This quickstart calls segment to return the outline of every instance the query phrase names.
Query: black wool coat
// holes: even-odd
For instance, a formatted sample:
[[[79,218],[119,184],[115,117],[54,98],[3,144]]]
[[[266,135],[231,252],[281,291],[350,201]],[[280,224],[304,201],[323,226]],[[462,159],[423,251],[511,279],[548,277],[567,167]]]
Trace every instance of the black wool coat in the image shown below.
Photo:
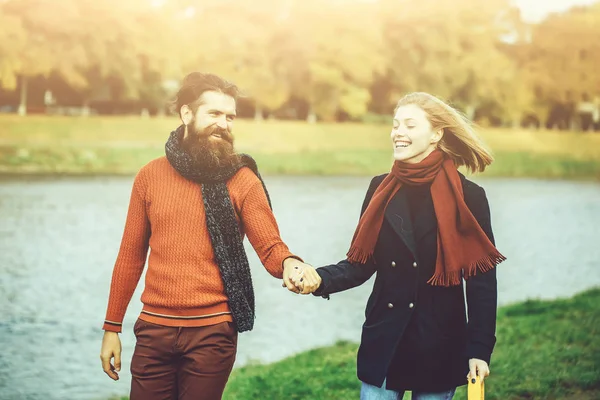
[[[468,359],[477,358],[489,362],[495,343],[497,296],[496,268],[484,273],[479,272],[466,281],[466,291],[462,284],[449,287],[433,286],[427,283],[434,273],[437,254],[437,224],[429,185],[417,186],[403,185],[388,204],[374,253],[373,261],[363,265],[351,263],[346,260],[316,269],[323,281],[314,295],[327,297],[331,294],[361,285],[376,273],[373,290],[367,302],[357,362],[357,375],[361,381],[380,387],[386,378],[386,388],[397,391],[412,390],[431,392],[445,391],[467,383]],[[466,204],[489,239],[494,243],[488,202],[483,189],[460,174]],[[362,207],[362,216],[375,191],[386,175],[381,175],[372,179]]]

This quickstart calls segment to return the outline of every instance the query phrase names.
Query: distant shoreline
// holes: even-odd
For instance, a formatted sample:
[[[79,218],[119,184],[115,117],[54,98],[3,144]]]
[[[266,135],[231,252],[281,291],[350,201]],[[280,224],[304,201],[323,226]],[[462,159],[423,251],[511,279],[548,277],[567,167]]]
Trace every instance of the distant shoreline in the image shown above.
[[[17,155],[25,147],[13,148],[0,145],[0,176],[48,176],[84,177],[115,176],[133,176],[147,162],[163,155],[159,150],[144,150],[142,155],[139,149],[96,149],[56,150],[45,148],[37,148],[27,149],[28,157],[24,158]],[[253,154],[263,175],[304,176],[372,176],[390,171],[391,163],[386,155],[377,151],[354,153],[334,153],[320,152],[281,154]],[[487,178],[526,178],[600,181],[600,160],[580,160],[566,156],[561,157],[520,153],[496,153],[496,160],[487,171],[475,175]],[[82,154],[100,154],[90,161],[77,157]],[[369,163],[353,163],[352,158],[371,160]]]
[[[0,116],[0,175],[91,176],[114,176],[133,175],[150,160],[164,155],[164,141],[177,122],[174,118],[156,118],[146,119],[127,117],[56,118],[45,116],[31,116],[23,118],[11,116]],[[257,160],[261,173],[267,175],[311,176],[371,176],[389,171],[392,163],[389,136],[390,127],[386,125],[344,124],[310,124],[294,121],[267,121],[258,123],[246,120],[239,120],[233,130],[238,151],[249,153]],[[495,129],[481,128],[482,137],[492,150],[496,160],[481,177],[501,177],[581,180],[600,180],[600,135],[589,133]]]

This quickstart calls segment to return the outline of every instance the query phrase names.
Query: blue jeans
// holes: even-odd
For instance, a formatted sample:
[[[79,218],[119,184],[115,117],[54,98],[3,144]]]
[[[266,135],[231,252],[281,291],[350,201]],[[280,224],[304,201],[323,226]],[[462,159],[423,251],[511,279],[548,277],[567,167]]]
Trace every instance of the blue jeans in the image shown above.
[[[361,387],[360,400],[400,400],[404,397],[404,392],[399,392],[385,389],[385,380],[381,388],[363,382]],[[412,394],[412,400],[451,400],[453,397],[456,389],[452,389],[448,391],[437,393],[429,393],[413,391]]]

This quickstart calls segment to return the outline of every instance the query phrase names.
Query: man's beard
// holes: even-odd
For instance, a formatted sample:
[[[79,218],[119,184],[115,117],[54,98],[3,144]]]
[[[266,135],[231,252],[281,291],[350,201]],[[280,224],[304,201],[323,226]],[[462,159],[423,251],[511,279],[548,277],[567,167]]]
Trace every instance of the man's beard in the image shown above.
[[[212,171],[235,165],[239,162],[239,156],[235,153],[233,145],[234,139],[230,132],[226,129],[215,126],[208,127],[201,131],[197,131],[194,127],[194,121],[188,125],[189,134],[182,141],[183,148],[192,158],[196,167],[206,171]],[[214,134],[220,135],[220,139],[211,136]]]

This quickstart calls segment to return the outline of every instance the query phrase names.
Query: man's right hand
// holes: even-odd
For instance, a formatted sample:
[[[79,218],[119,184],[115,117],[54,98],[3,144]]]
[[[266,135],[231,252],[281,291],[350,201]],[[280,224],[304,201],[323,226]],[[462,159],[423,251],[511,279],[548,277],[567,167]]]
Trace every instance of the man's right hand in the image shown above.
[[[101,352],[100,356],[103,370],[109,377],[115,381],[119,379],[118,373],[121,368],[121,350],[122,352],[121,342],[118,333],[109,331],[105,331],[102,343]],[[114,365],[110,362],[114,356]]]
[[[321,283],[321,278],[314,268],[310,265],[291,257],[284,260],[283,282],[282,286],[287,287],[291,291],[298,294],[309,294],[317,290]]]

